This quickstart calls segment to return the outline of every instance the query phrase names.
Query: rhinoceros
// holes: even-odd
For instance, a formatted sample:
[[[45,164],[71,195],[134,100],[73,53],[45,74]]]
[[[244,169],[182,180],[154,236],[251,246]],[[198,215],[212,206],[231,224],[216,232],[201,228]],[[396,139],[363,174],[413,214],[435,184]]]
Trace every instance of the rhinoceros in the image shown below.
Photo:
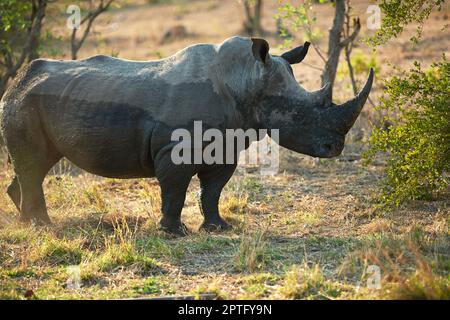
[[[346,134],[355,122],[370,92],[373,80],[372,68],[366,84],[358,95],[342,105],[331,102],[329,85],[315,92],[306,91],[296,80],[290,65],[301,62],[307,53],[309,43],[277,56],[270,54],[268,41],[258,38],[246,38],[235,36],[219,44],[198,44],[190,46],[167,58],[155,61],[134,61],[99,55],[77,61],[36,59],[20,72],[3,97],[0,104],[1,130],[15,174],[7,192],[19,211],[21,220],[45,224],[49,222],[42,186],[43,180],[51,168],[64,157],[82,169],[100,176],[123,179],[156,177],[160,185],[162,201],[162,216],[160,223],[162,229],[174,234],[183,235],[188,231],[180,218],[189,182],[195,174],[200,180],[200,210],[204,217],[202,228],[209,231],[227,229],[231,226],[219,216],[218,203],[221,192],[236,168],[236,163],[174,163],[170,153],[179,142],[171,140],[171,135],[178,127],[192,131],[194,121],[202,121],[204,127],[220,129],[279,129],[279,144],[290,150],[315,157],[334,157],[342,152]]]

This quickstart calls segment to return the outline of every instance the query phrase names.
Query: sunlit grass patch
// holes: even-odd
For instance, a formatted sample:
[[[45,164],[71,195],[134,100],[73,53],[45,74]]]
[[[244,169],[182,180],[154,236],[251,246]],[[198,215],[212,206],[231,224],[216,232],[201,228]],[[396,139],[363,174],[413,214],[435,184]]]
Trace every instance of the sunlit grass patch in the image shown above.
[[[153,236],[148,237],[144,237],[136,241],[136,246],[140,248],[144,252],[148,255],[157,258],[161,258],[179,261],[185,256],[184,243],[174,242],[169,243],[168,240],[159,237]]]
[[[80,240],[59,239],[49,234],[44,236],[36,242],[30,254],[30,262],[33,263],[43,264],[51,266],[62,265],[76,265],[80,264],[85,253],[82,248],[82,244]]]
[[[243,289],[245,292],[244,298],[248,298],[251,299],[269,297],[278,287],[277,283],[281,280],[281,276],[268,273],[258,273],[247,276],[242,279],[243,285]]]
[[[113,243],[108,245],[105,251],[99,256],[97,258],[94,262],[101,272],[116,272],[125,268],[128,270],[132,270],[139,274],[150,274],[154,272],[160,272],[161,270],[156,260],[153,259],[137,251],[132,243]]]
[[[47,177],[45,185],[46,195],[45,195],[48,208],[55,210],[61,211],[70,208],[79,204],[84,205],[83,201],[81,201],[85,199],[81,196],[82,189],[76,185],[72,176],[68,175],[63,175],[59,176],[51,176]]]
[[[371,234],[387,232],[391,230],[393,226],[391,221],[385,218],[380,218],[376,219],[373,219],[368,223],[362,227],[364,233]]]
[[[253,272],[256,270],[262,269],[271,259],[271,251],[268,242],[266,238],[266,230],[263,229],[252,232],[245,232],[241,237],[241,241],[235,253],[234,260],[234,266],[237,271],[244,272]]]
[[[3,243],[11,245],[16,244],[20,244],[29,241],[29,239],[35,237],[38,232],[36,229],[27,225],[21,225],[18,223],[14,223],[4,228],[0,228],[0,243]]]
[[[306,262],[301,265],[296,265],[292,267],[286,272],[283,284],[280,288],[279,292],[283,298],[292,299],[334,299],[339,297],[343,290],[343,288],[338,284],[325,278],[319,265],[320,264],[316,264],[311,267]]]
[[[320,215],[316,212],[303,212],[296,215],[296,216],[298,219],[298,223],[303,224],[305,224],[309,226],[314,226],[319,225],[322,219]]]
[[[224,212],[222,213],[226,216],[239,215],[245,214],[245,212],[248,206],[248,196],[246,195],[239,196],[229,195],[225,195],[223,199],[220,204],[220,212]]]
[[[36,276],[36,272],[32,269],[32,267],[29,268],[25,267],[13,267],[13,268],[5,270],[2,273],[6,276],[12,278],[26,278]]]
[[[219,205],[219,212],[221,212],[221,216],[227,221],[231,223],[234,227],[238,228],[242,228],[248,208],[248,195],[241,195],[225,194],[222,198]]]
[[[162,291],[162,285],[158,279],[154,277],[147,277],[141,284],[137,285],[134,287],[135,291],[139,294],[149,295],[153,295],[160,294]]]
[[[384,291],[386,298],[408,300],[450,300],[450,280],[448,276],[441,276],[434,273],[429,266],[422,266],[414,272],[397,282],[387,285],[387,287]]]
[[[89,205],[90,208],[96,212],[103,213],[105,213],[109,211],[110,207],[108,203],[100,190],[98,186],[94,185],[91,186],[83,190],[82,194],[84,198],[84,202]]]
[[[243,287],[243,289],[246,293],[245,297],[251,299],[261,298],[266,297],[270,294],[271,290],[268,288],[266,284],[262,283],[253,283],[255,284],[250,284]]]
[[[18,286],[15,280],[10,280],[0,279],[0,300],[17,300],[24,299],[24,293],[26,289],[20,286]]]
[[[449,299],[449,270],[445,267],[450,261],[447,248],[448,240],[448,236],[444,235],[431,237],[418,227],[412,227],[409,233],[398,235],[378,234],[363,240],[359,248],[349,254],[343,262],[339,269],[339,273],[348,276],[360,274],[360,283],[364,284],[374,274],[368,269],[375,266],[380,272],[380,289],[376,293],[376,297],[391,299]],[[442,245],[442,237],[447,238],[444,242],[444,249]]]
[[[191,295],[192,293],[197,300],[201,299],[201,295],[209,295],[213,297],[218,300],[227,299],[228,299],[228,294],[223,290],[223,286],[221,282],[217,280],[212,280],[214,281],[210,281],[202,283],[198,285],[192,290],[190,292]]]
[[[237,239],[224,236],[216,235],[205,234],[201,234],[194,239],[189,239],[183,246],[187,252],[191,254],[212,253],[222,251],[228,248],[232,248],[236,243]]]

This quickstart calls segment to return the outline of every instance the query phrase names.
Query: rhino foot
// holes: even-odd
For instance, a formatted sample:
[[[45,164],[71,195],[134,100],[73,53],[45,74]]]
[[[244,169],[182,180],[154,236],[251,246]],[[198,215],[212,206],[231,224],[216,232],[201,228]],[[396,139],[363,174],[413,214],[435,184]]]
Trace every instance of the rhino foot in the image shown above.
[[[178,224],[168,224],[160,223],[160,229],[167,233],[167,234],[178,237],[183,237],[188,235],[189,234],[189,230],[186,226],[186,225],[182,223]]]
[[[21,222],[26,223],[30,223],[36,226],[49,226],[53,224],[48,216],[38,217],[28,217],[21,215],[19,219]]]
[[[229,230],[233,227],[232,226],[223,220],[220,220],[216,221],[206,221],[201,225],[200,229],[207,231],[205,232],[209,232],[224,231]]]

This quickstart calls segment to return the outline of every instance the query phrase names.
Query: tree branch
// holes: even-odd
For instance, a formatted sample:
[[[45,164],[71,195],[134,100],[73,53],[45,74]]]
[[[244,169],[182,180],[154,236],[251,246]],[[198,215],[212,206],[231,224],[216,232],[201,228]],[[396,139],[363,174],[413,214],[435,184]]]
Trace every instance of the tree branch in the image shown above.
[[[250,9],[250,7],[248,1],[249,0],[243,0],[244,9],[244,13],[245,11],[247,21],[251,22],[252,20]]]
[[[351,35],[346,38],[340,42],[340,46],[343,47],[344,47],[353,42],[359,33],[361,26],[359,16],[358,18],[354,20],[354,29]]]
[[[351,60],[351,54],[353,47],[353,43],[354,37],[353,39],[349,36],[351,27],[350,26],[350,13],[352,9],[350,4],[350,0],[347,0],[346,3],[345,24],[343,29],[343,33],[344,37],[348,42],[344,40],[341,44],[341,46],[343,42],[347,42],[343,46],[344,48],[345,58],[349,72],[349,74],[354,94],[356,95],[358,91],[357,89],[357,85]],[[355,30],[359,28],[357,26],[359,23],[359,17],[356,25],[354,19]],[[355,31],[351,34],[356,36]]]
[[[34,19],[32,22],[31,28],[24,46],[23,47],[20,57],[12,67],[7,73],[10,77],[14,76],[17,72],[20,67],[21,67],[32,48],[33,39],[37,37],[40,30],[41,23],[44,17],[47,4],[47,0],[39,0]]]
[[[1,51],[4,61],[2,64],[6,70],[1,77],[0,82],[0,97],[3,95],[8,83],[10,79],[14,77],[22,66],[27,58],[30,58],[30,53],[35,52],[35,47],[38,43],[36,41],[39,37],[41,30],[41,25],[44,18],[47,5],[51,0],[33,0],[32,5],[32,11],[30,15],[31,26],[27,29],[27,34],[18,58],[14,63],[14,56],[12,52],[10,52],[10,48],[12,48],[13,39],[8,39],[8,47],[2,46]]]
[[[72,60],[77,60],[77,54],[79,50],[82,46],[90,32],[92,25],[94,21],[99,15],[107,10],[110,6],[114,0],[108,0],[105,4],[105,0],[101,0],[100,4],[98,6],[94,11],[90,11],[80,22],[80,26],[87,22],[87,25],[79,41],[77,41],[76,36],[78,29],[74,28],[71,35],[71,56]]]
[[[325,64],[327,61],[327,60],[324,56],[320,49],[315,42],[316,41],[311,41],[311,43],[314,49],[319,56]]]
[[[302,65],[304,65],[316,70],[323,71],[323,68],[318,67],[307,63],[306,62],[302,62]]]

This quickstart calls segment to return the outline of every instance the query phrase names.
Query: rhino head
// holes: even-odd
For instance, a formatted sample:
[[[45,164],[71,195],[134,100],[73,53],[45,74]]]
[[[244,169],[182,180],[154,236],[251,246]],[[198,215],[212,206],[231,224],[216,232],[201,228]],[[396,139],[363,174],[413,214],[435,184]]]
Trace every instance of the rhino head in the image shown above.
[[[363,107],[370,92],[373,80],[373,70],[371,69],[366,83],[361,92],[352,99],[340,105],[332,103],[330,85],[326,85],[318,91],[310,92],[304,89],[295,79],[291,65],[301,62],[307,54],[309,42],[280,56],[270,56],[268,42],[258,38],[251,38],[251,55],[252,62],[247,62],[247,67],[250,63],[251,71],[246,73],[251,77],[252,99],[254,118],[257,128],[279,129],[279,144],[293,151],[316,157],[327,158],[337,156],[342,152],[346,135],[355,122]]]

